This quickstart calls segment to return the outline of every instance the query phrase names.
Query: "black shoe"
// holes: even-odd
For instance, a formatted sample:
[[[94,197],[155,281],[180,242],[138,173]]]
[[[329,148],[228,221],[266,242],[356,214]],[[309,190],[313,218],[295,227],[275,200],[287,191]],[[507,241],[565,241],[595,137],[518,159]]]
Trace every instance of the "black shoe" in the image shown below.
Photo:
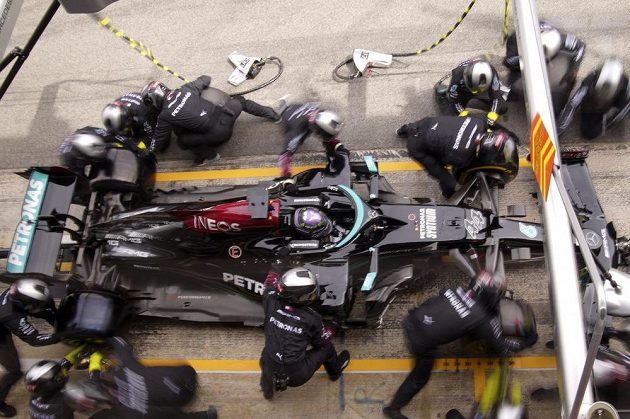
[[[392,407],[388,406],[385,406],[382,411],[383,415],[391,419],[408,419],[408,417],[401,413],[400,409],[396,409]]]
[[[407,125],[404,125],[402,126],[396,130],[396,135],[399,137],[403,138],[407,138],[408,132]]]
[[[267,400],[272,400],[274,395],[274,391],[273,384],[272,380],[267,379],[263,379],[261,376],[260,385],[261,389],[263,393],[263,397]]]
[[[218,417],[218,412],[215,406],[213,405],[209,405],[207,411],[207,415],[208,419],[217,419]]]
[[[216,161],[220,159],[220,154],[216,152],[214,152],[214,153],[207,157],[203,157],[199,156],[194,159],[193,162],[193,166],[200,167],[198,166],[203,166],[209,163]]]
[[[0,405],[0,416],[3,417],[12,417],[16,416],[17,411],[16,410],[13,406],[9,405],[4,402],[3,401]]]
[[[350,355],[348,351],[344,350],[338,354],[337,367],[337,372],[333,374],[329,374],[329,379],[334,382],[338,380],[341,376],[346,367],[349,365],[350,359]]]

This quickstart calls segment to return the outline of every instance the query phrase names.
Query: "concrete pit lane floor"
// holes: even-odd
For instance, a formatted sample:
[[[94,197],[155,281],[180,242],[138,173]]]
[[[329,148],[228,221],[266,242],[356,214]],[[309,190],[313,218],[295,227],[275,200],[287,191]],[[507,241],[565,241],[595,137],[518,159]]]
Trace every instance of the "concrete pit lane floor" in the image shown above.
[[[404,144],[393,135],[400,124],[437,114],[432,88],[436,80],[462,60],[492,50],[491,62],[506,76],[500,64],[503,48],[493,48],[499,39],[503,17],[502,2],[478,2],[459,28],[440,46],[426,55],[397,60],[392,67],[348,83],[336,83],[330,75],[334,66],[358,47],[382,52],[413,51],[434,43],[460,15],[469,1],[444,3],[439,0],[366,4],[358,0],[340,3],[327,0],[302,6],[283,1],[192,3],[185,0],[154,1],[118,1],[101,12],[117,27],[145,43],[162,62],[191,79],[204,72],[213,76],[213,85],[232,93],[242,90],[226,83],[232,69],[226,56],[235,50],[248,55],[277,55],[285,63],[285,74],[274,84],[247,97],[267,105],[288,92],[297,100],[321,100],[323,105],[338,110],[346,119],[342,139],[356,161],[365,150],[374,153],[379,161],[407,161]],[[199,370],[200,390],[190,409],[205,409],[208,403],[216,405],[222,418],[276,417],[377,418],[409,369],[408,354],[399,324],[407,310],[447,286],[467,283],[464,276],[449,266],[435,268],[435,278],[397,299],[385,316],[382,328],[348,330],[345,337],[334,340],[338,350],[349,349],[354,359],[342,380],[332,383],[320,372],[305,386],[282,393],[272,402],[265,401],[258,388],[257,360],[263,344],[262,329],[141,318],[131,327],[131,340],[141,358],[161,361],[188,360]],[[27,182],[12,173],[32,166],[57,164],[56,150],[65,136],[86,125],[100,125],[100,111],[110,101],[129,91],[139,91],[150,79],[158,79],[175,88],[181,82],[158,69],[88,17],[58,11],[0,104],[1,148],[0,159],[0,247],[9,247]],[[552,322],[544,263],[536,262],[507,268],[509,287],[535,307],[541,338],[534,347],[518,354],[513,375],[521,381],[531,418],[560,418],[560,403],[551,390],[532,398],[533,389],[554,387],[557,380],[552,350],[544,345],[552,339]],[[578,77],[579,81],[607,56],[617,56],[630,65],[629,3],[609,0],[595,2],[538,1],[539,15],[585,41],[588,49]],[[433,379],[403,412],[413,418],[443,418],[451,407],[467,413],[483,386],[491,362],[474,342],[459,342],[441,347]],[[630,200],[628,158],[629,123],[617,127],[591,143],[580,138],[576,122],[562,143],[585,146],[592,151],[588,162],[603,208],[620,235],[630,234]],[[227,172],[227,178],[207,182],[204,170],[273,167],[282,146],[281,127],[245,114],[238,121],[232,140],[220,150],[224,159],[203,169],[194,181],[163,182],[164,187],[197,184],[256,183],[255,173]],[[431,197],[442,203],[436,183],[421,172],[402,170],[385,173],[394,187],[411,197]],[[523,167],[517,179],[501,191],[501,212],[511,203],[526,203],[530,220],[538,218],[531,168]],[[27,0],[8,47],[24,45],[48,4]],[[521,136],[521,156],[527,155],[528,127],[522,104],[512,103],[503,122]],[[189,172],[191,156],[173,145],[160,159],[161,172]],[[30,348],[18,341],[25,367],[38,358],[59,359],[69,347]],[[299,152],[294,165],[323,163],[320,142],[312,137]],[[27,392],[19,382],[7,399],[26,418]],[[273,76],[273,67],[268,65],[257,78],[240,86],[247,89]],[[275,174],[264,171],[258,173],[268,179]]]

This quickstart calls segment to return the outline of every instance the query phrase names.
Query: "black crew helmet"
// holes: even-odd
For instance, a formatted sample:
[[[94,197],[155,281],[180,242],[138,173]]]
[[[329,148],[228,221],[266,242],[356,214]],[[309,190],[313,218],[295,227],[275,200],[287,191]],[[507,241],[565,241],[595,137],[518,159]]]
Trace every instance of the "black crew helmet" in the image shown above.
[[[613,103],[623,85],[624,73],[623,63],[618,58],[608,58],[596,72],[595,81],[591,88],[585,101],[592,108],[606,111]]]
[[[498,130],[481,134],[477,140],[478,144],[478,150],[476,155],[471,164],[467,167],[457,171],[457,178],[459,183],[464,184],[475,173],[479,171],[483,171],[495,174],[500,180],[504,184],[508,183],[517,176],[519,169],[519,163],[518,148],[519,140],[514,134],[506,130]]]
[[[65,385],[68,380],[67,376],[58,362],[49,360],[41,360],[34,364],[26,373],[24,378],[26,387],[28,391],[39,397],[47,397],[52,396],[59,392]]]
[[[280,279],[278,286],[278,295],[291,304],[308,305],[319,301],[319,286],[317,280],[311,271],[305,268],[294,268],[284,273]]]
[[[474,60],[466,65],[463,76],[466,87],[474,94],[475,94],[487,91],[491,87],[494,76],[494,70],[490,63],[484,60],[478,59],[480,60]]]
[[[108,104],[102,111],[102,118],[103,126],[109,131],[118,135],[124,135],[128,134],[133,124],[133,113],[131,110],[129,105],[119,101]]]
[[[43,280],[32,278],[22,278],[13,283],[10,287],[9,295],[14,306],[29,313],[34,313],[48,306],[52,303],[52,295],[48,286]]]
[[[343,120],[339,114],[333,111],[329,110],[320,110],[315,117],[314,124],[318,132],[322,135],[328,137],[336,137],[341,131],[344,124]]]
[[[146,105],[152,106],[154,109],[159,110],[161,109],[165,98],[171,91],[167,86],[157,80],[153,80],[143,88],[141,94],[143,101]]]

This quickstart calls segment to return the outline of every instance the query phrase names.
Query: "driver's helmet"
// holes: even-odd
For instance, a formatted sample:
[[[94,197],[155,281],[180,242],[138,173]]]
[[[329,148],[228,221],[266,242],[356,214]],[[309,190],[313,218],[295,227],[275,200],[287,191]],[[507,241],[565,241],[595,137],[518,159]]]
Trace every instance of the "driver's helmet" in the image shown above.
[[[562,46],[562,36],[560,32],[556,29],[551,27],[544,27],[540,35],[542,47],[546,60],[549,61],[553,59],[557,55],[560,50]]]
[[[526,337],[537,331],[536,330],[536,322],[533,309],[525,301],[502,298],[499,303],[499,312],[504,334],[513,337]]]
[[[142,98],[145,104],[151,106],[157,110],[161,109],[165,98],[171,91],[168,87],[159,81],[154,80],[146,85],[143,89],[141,93]]]
[[[496,307],[500,299],[504,295],[506,288],[505,279],[499,275],[494,275],[487,271],[482,271],[474,281],[471,288],[475,295],[476,300],[490,308]]]
[[[606,111],[609,106],[611,106],[623,83],[624,74],[623,63],[619,60],[615,58],[607,58],[596,74],[595,81],[587,96],[586,101],[590,107]]]
[[[518,145],[519,141],[517,137],[505,130],[496,130],[496,131],[483,133],[479,140],[477,155],[469,168],[464,173],[480,170],[490,171],[499,174],[503,183],[507,183],[512,180],[517,176],[519,168]]]
[[[341,132],[344,122],[340,115],[333,111],[327,110],[320,110],[315,117],[314,124],[320,134],[324,136],[331,137],[335,137]]]
[[[484,60],[474,60],[465,67],[463,76],[466,87],[474,94],[485,92],[491,87],[494,74],[494,70],[490,63]]]
[[[24,380],[27,390],[38,397],[49,397],[58,393],[65,385],[68,380],[68,376],[64,372],[60,364],[57,362],[49,360],[41,360],[36,363],[26,372]]]
[[[120,101],[116,101],[109,104],[103,109],[102,116],[102,121],[104,126],[107,130],[119,135],[125,135],[129,133],[129,131],[133,124],[133,113],[128,105]]]
[[[285,300],[292,304],[307,305],[319,301],[319,287],[316,279],[312,272],[305,268],[294,268],[284,273],[281,278],[278,285],[278,295]]]
[[[304,207],[296,210],[293,216],[293,226],[298,232],[310,238],[316,239],[324,237],[330,234],[333,227],[332,222],[328,216],[322,211],[314,207]]]
[[[52,304],[52,295],[48,286],[43,280],[32,278],[23,278],[14,282],[10,287],[9,293],[11,301],[15,307],[28,313],[35,313]]]

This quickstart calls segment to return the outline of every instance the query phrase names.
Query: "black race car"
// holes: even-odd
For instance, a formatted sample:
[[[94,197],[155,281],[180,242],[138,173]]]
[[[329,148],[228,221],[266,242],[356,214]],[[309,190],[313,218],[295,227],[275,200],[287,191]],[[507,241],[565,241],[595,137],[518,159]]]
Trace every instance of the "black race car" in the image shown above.
[[[4,277],[8,281],[20,276],[38,274],[66,286],[62,311],[68,319],[79,317],[76,311],[97,310],[98,305],[127,307],[140,314],[197,321],[234,322],[255,326],[263,323],[261,300],[264,280],[271,269],[280,271],[302,265],[312,270],[319,280],[321,299],[318,311],[348,325],[377,325],[396,294],[427,278],[428,269],[439,261],[439,255],[451,255],[462,268],[470,270],[469,263],[462,253],[472,248],[488,250],[490,269],[501,270],[505,251],[514,259],[528,259],[542,255],[542,228],[537,224],[504,218],[497,213],[497,190],[514,177],[519,169],[516,143],[509,143],[500,154],[491,149],[482,152],[474,167],[459,174],[463,185],[449,205],[437,205],[428,199],[411,199],[396,193],[378,171],[377,163],[368,156],[362,163],[350,163],[348,154],[335,154],[325,169],[311,169],[281,181],[267,181],[251,186],[224,186],[171,191],[153,190],[154,164],[124,148],[109,148],[106,159],[74,171],[58,167],[32,169],[23,208],[23,220],[17,228]],[[304,237],[294,226],[293,213],[303,207],[317,208],[333,221],[329,235],[317,238]],[[72,274],[60,274],[55,268],[61,259],[73,261]],[[83,208],[81,216],[68,215],[70,204]],[[61,243],[63,231],[73,241]],[[87,298],[101,302],[83,303]]]

